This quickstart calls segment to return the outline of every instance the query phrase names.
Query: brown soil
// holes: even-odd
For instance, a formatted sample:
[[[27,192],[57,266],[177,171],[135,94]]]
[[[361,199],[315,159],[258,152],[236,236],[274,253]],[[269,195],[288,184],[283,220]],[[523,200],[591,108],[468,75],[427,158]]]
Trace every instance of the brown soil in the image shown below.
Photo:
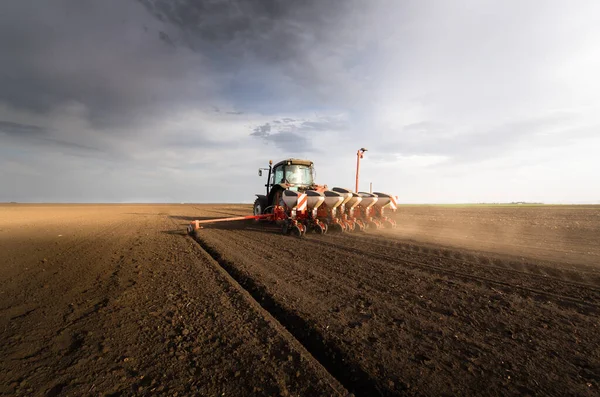
[[[181,221],[169,214],[180,214],[178,206],[0,206],[0,297],[0,395],[114,395],[149,394],[188,395],[338,395],[346,392],[295,339],[255,302],[196,244],[182,232]]]
[[[354,393],[358,395],[598,395],[600,384],[600,209],[596,207],[446,207],[406,207],[397,214],[398,229],[360,234],[308,236],[304,239],[282,236],[276,228],[259,223],[221,223],[203,228],[193,239],[180,233],[188,220],[249,213],[250,206],[149,205],[145,206],[8,206],[0,206],[0,331],[0,392],[7,394],[162,394],[243,395],[328,395]]]

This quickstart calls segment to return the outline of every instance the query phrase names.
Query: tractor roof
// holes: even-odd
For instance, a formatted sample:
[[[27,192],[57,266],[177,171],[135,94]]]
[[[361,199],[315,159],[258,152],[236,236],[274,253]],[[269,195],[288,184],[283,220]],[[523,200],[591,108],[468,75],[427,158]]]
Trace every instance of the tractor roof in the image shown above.
[[[294,165],[301,165],[312,166],[313,162],[309,160],[295,159],[291,158],[289,159],[283,160],[275,164],[273,167],[276,167],[283,164]]]

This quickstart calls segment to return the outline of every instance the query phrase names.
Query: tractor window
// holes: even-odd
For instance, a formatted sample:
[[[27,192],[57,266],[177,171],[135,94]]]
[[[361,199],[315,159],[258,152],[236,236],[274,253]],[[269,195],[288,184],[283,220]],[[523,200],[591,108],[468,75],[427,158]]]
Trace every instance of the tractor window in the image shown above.
[[[273,184],[278,184],[283,183],[283,167],[280,166],[275,169],[273,173],[274,177]]]
[[[302,185],[313,185],[312,169],[308,166],[302,165],[289,165],[285,167],[286,174],[285,177],[286,181],[291,184]]]

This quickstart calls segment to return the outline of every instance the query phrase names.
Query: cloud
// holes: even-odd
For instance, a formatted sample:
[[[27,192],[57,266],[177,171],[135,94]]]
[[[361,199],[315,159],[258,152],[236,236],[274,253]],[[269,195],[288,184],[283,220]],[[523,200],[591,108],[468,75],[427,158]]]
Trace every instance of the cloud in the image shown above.
[[[0,15],[0,47],[5,54],[10,54],[0,65],[0,101],[13,107],[40,113],[50,111],[62,103],[77,102],[88,108],[90,121],[102,128],[108,125],[123,125],[137,121],[143,114],[147,119],[162,115],[182,103],[204,103],[214,87],[211,78],[190,79],[190,73],[208,73],[200,55],[166,44],[168,27],[154,21],[138,3],[111,0],[101,3],[60,0],[51,7],[46,7],[34,1],[9,1],[2,3],[3,11]]]
[[[252,133],[250,135],[262,138],[266,138],[270,135],[271,131],[271,124],[269,123],[265,123],[254,128]],[[281,123],[277,120],[275,120],[274,123]]]
[[[15,122],[3,121],[0,120],[0,132],[11,135],[39,135],[43,133],[44,129],[38,126],[16,123]]]
[[[286,124],[289,122],[277,120],[273,120],[273,125],[277,127],[272,127],[272,123],[266,123],[253,128],[253,132],[249,135],[263,139],[267,143],[274,143],[276,147],[287,153],[303,153],[311,150],[311,146],[309,141],[305,136],[299,135],[297,126]],[[287,119],[291,121],[293,119]]]
[[[176,43],[197,53],[207,55],[207,59],[214,68],[227,76],[227,93],[232,94],[237,105],[244,106],[253,101],[264,110],[296,109],[307,106],[302,101],[309,99],[316,101],[319,107],[326,106],[332,99],[339,100],[341,94],[349,94],[355,87],[356,76],[344,64],[352,61],[356,49],[347,45],[346,41],[351,40],[362,48],[368,44],[362,40],[363,31],[356,28],[360,18],[355,11],[365,7],[355,1],[312,0],[303,2],[268,0],[199,1],[185,0],[174,2],[167,0],[139,0],[157,19],[176,29]],[[287,92],[293,95],[280,96],[277,92]]]
[[[561,181],[544,178],[563,172],[556,158],[577,159],[588,168],[600,167],[587,148],[598,145],[596,138],[600,117],[600,78],[599,26],[594,19],[600,9],[596,1],[580,1],[577,7],[553,0],[540,9],[538,2],[482,2],[460,1],[452,3],[312,0],[301,2],[269,0],[185,0],[91,1],[57,0],[50,5],[32,0],[5,0],[0,7],[0,51],[6,55],[0,65],[0,155],[8,165],[0,183],[23,198],[35,198],[55,186],[90,200],[101,192],[90,181],[103,179],[103,189],[114,189],[113,199],[129,200],[140,195],[163,200],[167,195],[154,186],[166,185],[176,201],[205,200],[206,189],[190,190],[190,182],[241,196],[261,184],[244,177],[252,167],[264,166],[266,160],[295,155],[315,160],[322,183],[352,186],[356,149],[369,147],[361,174],[383,190],[412,192],[414,199],[445,201],[444,190],[426,187],[427,181],[465,187],[465,196],[484,201],[475,188],[490,172],[496,180],[486,191],[491,201],[511,187],[527,185],[511,182],[514,175],[530,175],[533,187],[548,197],[562,197]],[[38,170],[16,178],[19,163]],[[570,189],[587,196],[600,196],[600,191]]]
[[[348,125],[345,116],[323,116],[308,120],[303,118],[296,119],[287,117],[276,119],[254,127],[250,136],[261,139],[267,143],[272,143],[279,149],[283,150],[284,153],[297,154],[306,154],[320,151],[312,142],[327,142],[338,136],[340,132],[348,130]]]
[[[37,126],[12,122],[2,121],[0,119],[0,135],[5,135],[9,140],[25,142],[28,144],[38,144],[42,146],[52,145],[56,147],[79,150],[92,151],[98,151],[98,149],[85,144],[78,143],[53,137],[53,131]]]

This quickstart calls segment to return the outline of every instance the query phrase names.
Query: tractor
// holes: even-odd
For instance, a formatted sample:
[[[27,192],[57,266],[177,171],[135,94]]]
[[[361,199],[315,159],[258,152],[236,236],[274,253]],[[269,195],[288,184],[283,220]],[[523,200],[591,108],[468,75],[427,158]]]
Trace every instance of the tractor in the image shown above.
[[[273,162],[269,160],[269,168],[258,168],[259,176],[263,176],[263,171],[268,171],[266,186],[266,194],[256,194],[257,197],[254,203],[253,214],[258,215],[272,213],[275,206],[283,206],[283,192],[286,190],[302,193],[308,190],[322,192],[327,189],[327,185],[317,185],[314,181],[315,174],[313,161],[307,160],[295,159],[291,158],[279,162],[273,166]]]

